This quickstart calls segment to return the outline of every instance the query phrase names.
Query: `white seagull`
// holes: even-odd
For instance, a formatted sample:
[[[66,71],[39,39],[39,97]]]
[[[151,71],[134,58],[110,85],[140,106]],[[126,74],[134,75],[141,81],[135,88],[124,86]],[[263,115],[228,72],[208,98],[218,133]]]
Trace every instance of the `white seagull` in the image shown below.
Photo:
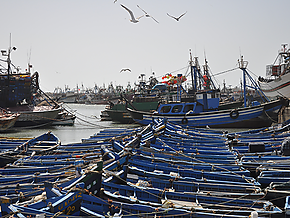
[[[138,5],[136,6],[141,9],[145,14],[143,15],[146,17],[151,17],[155,22],[159,23],[155,18],[150,15]]]
[[[124,71],[127,71],[131,72],[131,70],[127,68],[125,69],[121,69],[120,73]]]
[[[180,21],[178,20],[188,12],[186,10],[186,12],[179,16],[180,17],[175,17],[167,13],[168,16],[171,17],[177,21]]]
[[[134,23],[140,22],[139,21],[139,19],[145,15],[139,17],[135,19],[133,12],[123,5],[121,4],[122,7],[128,11],[131,17],[131,20],[130,21]]]

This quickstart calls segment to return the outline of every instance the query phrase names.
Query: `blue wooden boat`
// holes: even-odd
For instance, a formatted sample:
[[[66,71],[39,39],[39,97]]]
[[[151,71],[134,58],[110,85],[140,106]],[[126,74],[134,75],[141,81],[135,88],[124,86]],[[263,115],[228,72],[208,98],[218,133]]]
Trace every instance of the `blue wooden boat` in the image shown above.
[[[176,173],[171,172],[166,175],[161,172],[156,170],[152,173],[146,171],[143,176],[139,174],[131,174],[136,172],[136,168],[132,167],[124,166],[123,169],[116,174],[112,174],[112,177],[108,178],[106,181],[114,182],[120,184],[126,184],[130,182],[138,186],[152,187],[172,191],[196,192],[211,193],[213,192],[219,195],[235,196],[244,194],[248,193],[256,193],[248,196],[244,196],[244,198],[263,197],[264,193],[262,193],[260,188],[256,185],[251,183],[244,184],[240,183],[232,183],[220,182],[213,180],[189,178],[190,177],[181,177]],[[236,194],[241,193],[243,194]]]
[[[176,164],[172,162],[168,162],[162,161],[160,162],[153,160],[150,158],[142,160],[143,159],[134,159],[132,156],[128,161],[129,164],[136,167],[140,166],[147,167],[148,172],[149,171],[154,171],[156,166],[160,165],[161,166],[168,167],[172,167],[185,169],[189,169],[203,171],[213,171],[217,172],[221,171],[226,172],[237,171],[241,170],[242,171],[247,171],[241,166],[243,165],[224,165],[220,164],[216,165],[207,163],[192,163],[180,164]]]
[[[238,197],[238,193],[246,198],[250,198],[254,197],[260,198],[264,196],[264,193],[262,193],[260,188],[255,186],[249,186],[229,184],[221,184],[206,182],[199,182],[180,180],[175,180],[173,179],[169,180],[165,180],[153,177],[148,178],[146,177],[134,176],[130,175],[130,178],[127,177],[127,181],[136,185],[140,185],[145,184],[156,188],[174,191],[181,192],[196,192],[203,193],[212,194],[216,193],[220,195],[225,195]],[[250,195],[246,196],[246,194],[247,193]]]
[[[59,171],[61,168],[63,171],[62,166],[56,165],[57,166],[41,167],[33,167],[17,166],[19,167],[13,166],[13,168],[8,168],[0,169],[0,175],[4,176],[7,175],[29,175],[37,173],[47,173]]]
[[[14,152],[22,153],[23,154],[27,153],[32,154],[37,154],[46,153],[55,150],[60,144],[61,143],[58,137],[51,132],[50,131],[46,133],[45,133],[26,142],[18,146],[14,149]]]
[[[18,212],[20,217],[26,217],[22,215],[32,215],[36,216],[38,214],[44,214],[53,216],[55,213],[60,212],[67,215],[80,215],[80,204],[82,197],[82,193],[80,192],[71,192],[64,196],[51,198],[50,197],[49,202],[44,201],[40,201],[25,207],[26,206],[20,206],[16,204],[12,205],[10,205],[10,199],[6,197],[1,197],[1,212],[3,217],[11,212],[19,211]]]
[[[14,175],[2,177],[0,177],[0,184],[4,185],[5,184],[10,184],[33,183],[38,183],[46,181],[56,181],[62,178],[64,178],[68,177],[69,174],[65,173],[67,172],[62,172],[54,173],[37,173],[30,175],[17,175],[19,176]],[[72,172],[71,174],[73,174]]]
[[[214,183],[221,183],[234,184],[239,185],[237,184],[244,185],[249,185],[247,184],[253,185],[253,184],[258,186],[261,184],[258,182],[256,182],[254,178],[250,177],[237,176],[233,176],[228,174],[224,174],[224,179],[222,174],[215,176],[212,175],[206,178],[207,177],[201,177],[197,178],[193,177],[183,177],[178,174],[179,173],[172,172],[168,174],[164,173],[161,171],[156,170],[152,172],[140,169],[136,167],[132,167],[128,166],[128,169],[129,173],[144,177],[157,177],[163,179],[173,179],[177,178],[180,179],[184,179],[190,181],[202,182],[207,181]]]
[[[0,153],[0,167],[2,167],[8,164],[12,163],[18,159],[19,158],[15,155],[27,155],[32,156],[38,154],[44,154],[50,152],[54,150],[59,146],[61,142],[60,142],[59,138],[49,131],[49,132],[43,134],[39,136],[24,142],[22,141],[10,142],[6,143],[2,141],[2,143],[7,146],[2,146],[6,149]]]
[[[202,205],[203,204],[218,204],[232,206],[245,207],[252,208],[250,207],[256,208],[262,210],[265,205],[271,203],[266,201],[260,200],[243,199],[223,197],[212,196],[208,195],[204,195],[196,193],[178,192],[172,192],[160,189],[154,188],[142,187],[131,184],[129,185],[121,185],[103,181],[103,187],[110,192],[117,192],[121,195],[126,196],[133,196],[137,199],[144,201],[149,201],[155,203],[161,203],[163,199],[184,201],[187,202],[197,202]],[[277,209],[272,205],[272,210]]]
[[[136,149],[136,155],[142,155],[158,157],[165,158],[172,160],[174,159],[177,160],[182,160],[186,161],[186,160],[190,162],[196,159],[206,162],[215,162],[222,163],[222,162],[226,163],[231,162],[234,164],[238,161],[237,156],[234,154],[223,155],[216,153],[208,153],[202,154],[198,152],[180,153],[173,151],[175,150],[164,152],[159,152],[158,150],[152,149],[147,149],[149,150],[145,151],[142,149]]]
[[[150,171],[159,170],[165,173],[175,172],[180,174],[181,176],[194,177],[198,178],[198,177],[195,173],[199,174],[200,173],[206,173],[203,175],[204,177],[207,172],[226,174],[232,174],[239,175],[250,176],[250,172],[247,170],[242,170],[242,167],[233,165],[232,167],[225,164],[225,165],[204,164],[180,165],[174,165],[173,163],[167,162],[150,162],[138,159],[134,159],[131,157],[128,162],[130,163],[130,166],[134,166],[140,169],[147,170],[145,171]],[[224,168],[222,167],[225,166]]]
[[[249,208],[240,207],[237,211],[233,207],[224,209],[219,208],[215,210],[204,208],[197,202],[188,202],[188,203],[176,200],[165,200],[162,204],[146,202],[135,198],[133,196],[129,197],[118,194],[113,194],[107,191],[103,191],[105,196],[110,199],[109,205],[115,205],[115,216],[121,215],[122,210],[123,211],[122,215],[127,216],[133,217],[137,216],[137,208],[140,215],[147,217],[155,216],[166,217],[170,216],[177,217],[205,217],[209,218],[218,217],[234,217],[232,218],[241,217],[245,217],[250,215],[253,210]],[[264,214],[281,214],[282,211],[278,212],[279,208],[276,212],[267,212]],[[149,209],[150,207],[150,210],[145,213],[144,208]],[[163,209],[167,209],[168,214],[167,216],[163,213],[167,213]],[[91,198],[91,202],[95,202],[95,199]],[[97,205],[104,205],[100,201]],[[106,211],[104,206],[98,210],[102,209]],[[130,202],[131,206],[132,204],[131,209],[128,207]],[[262,214],[262,211],[259,211],[259,214]],[[126,205],[126,207],[122,207],[122,205]],[[144,210],[142,214],[141,208]],[[92,211],[94,209],[91,207]],[[88,205],[85,206],[88,207]]]

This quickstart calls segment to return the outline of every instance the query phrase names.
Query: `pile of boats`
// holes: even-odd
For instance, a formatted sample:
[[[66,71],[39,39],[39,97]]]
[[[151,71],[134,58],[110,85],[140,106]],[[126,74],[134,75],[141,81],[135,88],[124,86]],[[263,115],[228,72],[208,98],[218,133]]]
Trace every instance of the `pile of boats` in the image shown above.
[[[1,214],[4,218],[8,215],[18,217],[70,217],[83,216],[108,217],[283,217],[290,213],[288,199],[290,195],[290,171],[289,167],[290,157],[290,122],[266,128],[230,133],[226,131],[197,128],[189,128],[171,123],[166,120],[157,118],[147,125],[142,127],[127,129],[105,129],[77,143],[62,145],[57,137],[51,131],[30,140],[20,139],[0,139],[2,151],[0,155],[1,161],[5,159],[7,164],[0,169],[0,184]]]
[[[239,61],[239,67],[243,73],[243,98],[237,101],[222,103],[220,101],[220,91],[212,81],[208,71],[201,72],[197,57],[193,60],[191,56],[189,67],[191,70],[192,83],[192,88],[189,90],[185,90],[182,85],[184,76],[181,73],[174,77],[171,74],[167,82],[173,86],[166,87],[159,92],[153,92],[148,96],[143,98],[143,102],[130,101],[123,97],[121,102],[117,104],[113,104],[108,108],[102,112],[102,115],[107,114],[106,118],[109,116],[112,120],[122,123],[137,123],[143,125],[148,125],[152,120],[152,118],[159,118],[166,119],[170,122],[175,124],[196,127],[232,128],[259,128],[269,126],[276,122],[281,122],[280,118],[289,104],[289,98],[281,97],[271,101],[259,87],[258,85],[250,75],[247,70],[247,66],[248,62],[243,60],[243,56]],[[250,94],[249,89],[254,89],[254,93],[258,96],[254,99]],[[170,89],[175,91],[170,94]],[[208,69],[207,64],[204,69]],[[201,89],[201,84],[205,85]]]

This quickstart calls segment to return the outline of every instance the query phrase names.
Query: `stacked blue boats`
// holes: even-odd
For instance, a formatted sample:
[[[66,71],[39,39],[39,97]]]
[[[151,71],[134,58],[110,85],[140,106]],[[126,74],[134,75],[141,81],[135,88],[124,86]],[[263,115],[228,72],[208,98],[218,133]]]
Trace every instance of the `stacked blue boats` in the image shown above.
[[[78,143],[62,145],[53,133],[27,141],[22,140],[11,141],[2,139],[0,143],[4,146],[0,158],[5,156],[6,164],[0,171],[1,216],[26,217],[77,217],[81,216],[102,217],[252,217],[282,217],[288,214],[288,196],[290,196],[289,141],[289,123],[285,123],[278,126],[241,132],[229,133],[225,131],[195,128],[187,128],[172,124],[160,119],[154,119],[152,123],[144,127],[128,129],[106,129]]]

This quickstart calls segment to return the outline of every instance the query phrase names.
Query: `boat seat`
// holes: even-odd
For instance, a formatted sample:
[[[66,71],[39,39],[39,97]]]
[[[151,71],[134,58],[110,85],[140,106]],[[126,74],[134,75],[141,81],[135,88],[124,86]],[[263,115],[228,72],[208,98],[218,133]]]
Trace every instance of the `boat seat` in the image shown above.
[[[35,144],[56,144],[56,142],[54,141],[39,141]]]
[[[52,148],[55,146],[33,146],[29,148],[30,150],[35,149],[43,149]]]
[[[176,205],[180,206],[180,205],[188,207],[198,208],[202,208],[203,207],[195,202],[182,201],[178,200],[174,200],[170,199],[164,200],[162,198],[162,204],[166,204],[166,202],[170,202]]]

